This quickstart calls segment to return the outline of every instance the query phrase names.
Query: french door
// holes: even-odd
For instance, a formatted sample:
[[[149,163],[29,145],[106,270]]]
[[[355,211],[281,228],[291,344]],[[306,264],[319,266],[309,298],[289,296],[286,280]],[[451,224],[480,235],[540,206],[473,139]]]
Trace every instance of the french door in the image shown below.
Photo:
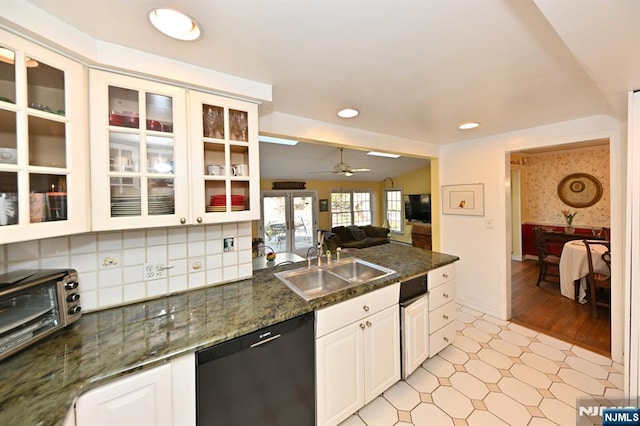
[[[261,197],[262,220],[260,226],[260,232],[265,244],[277,252],[292,252],[305,257],[309,248],[314,247],[317,242],[316,234],[318,205],[316,191],[262,191]]]

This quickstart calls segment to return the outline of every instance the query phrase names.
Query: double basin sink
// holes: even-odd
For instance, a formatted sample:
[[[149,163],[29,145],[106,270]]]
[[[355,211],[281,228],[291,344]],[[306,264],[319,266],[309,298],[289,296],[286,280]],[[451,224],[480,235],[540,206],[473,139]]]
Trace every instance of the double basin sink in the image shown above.
[[[275,273],[275,276],[297,294],[307,301],[358,285],[368,283],[375,280],[386,277],[396,272],[390,269],[356,258],[348,258],[337,262],[319,267],[299,269]]]

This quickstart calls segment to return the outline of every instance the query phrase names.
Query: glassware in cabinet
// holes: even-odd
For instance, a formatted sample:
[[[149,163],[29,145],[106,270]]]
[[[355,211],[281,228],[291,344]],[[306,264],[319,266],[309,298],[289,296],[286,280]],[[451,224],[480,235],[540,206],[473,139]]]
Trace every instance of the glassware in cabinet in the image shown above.
[[[88,231],[88,223],[86,219],[86,140],[84,136],[86,127],[83,105],[84,78],[82,65],[18,37],[0,30],[3,43],[0,47],[0,138],[0,224],[0,239],[4,242],[22,241]]]

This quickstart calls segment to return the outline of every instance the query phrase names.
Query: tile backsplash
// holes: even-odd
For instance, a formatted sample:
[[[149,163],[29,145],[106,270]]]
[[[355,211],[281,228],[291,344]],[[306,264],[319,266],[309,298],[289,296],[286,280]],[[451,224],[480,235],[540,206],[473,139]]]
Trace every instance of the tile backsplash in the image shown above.
[[[0,245],[0,273],[9,272],[19,269],[75,268],[79,275],[82,311],[93,311],[177,292],[252,277],[251,222],[240,222],[223,224],[90,233]],[[165,266],[165,278],[144,281],[144,265],[148,261]],[[225,251],[223,240],[233,238],[233,249]]]

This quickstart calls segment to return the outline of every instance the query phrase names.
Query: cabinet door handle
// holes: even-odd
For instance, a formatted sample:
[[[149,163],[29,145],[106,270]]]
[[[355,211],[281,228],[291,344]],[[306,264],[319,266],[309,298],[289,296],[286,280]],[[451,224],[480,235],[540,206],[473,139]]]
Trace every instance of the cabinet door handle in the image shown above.
[[[445,342],[449,342],[449,338],[448,337],[444,337],[443,339]]]
[[[363,305],[363,310],[366,312],[368,312],[370,308],[366,305]]]
[[[196,221],[198,222],[196,223],[202,223],[202,217],[197,217]]]
[[[449,319],[448,315],[443,315],[443,319],[448,320]]]
[[[361,323],[359,325],[361,329],[365,329],[365,325]]]
[[[373,326],[372,325],[372,323],[368,321],[366,321],[366,325],[369,327]]]
[[[446,298],[450,297],[449,296],[447,293],[443,293],[443,297]]]
[[[185,223],[186,225],[186,218],[182,217],[181,219],[180,217],[180,223],[184,225]]]

